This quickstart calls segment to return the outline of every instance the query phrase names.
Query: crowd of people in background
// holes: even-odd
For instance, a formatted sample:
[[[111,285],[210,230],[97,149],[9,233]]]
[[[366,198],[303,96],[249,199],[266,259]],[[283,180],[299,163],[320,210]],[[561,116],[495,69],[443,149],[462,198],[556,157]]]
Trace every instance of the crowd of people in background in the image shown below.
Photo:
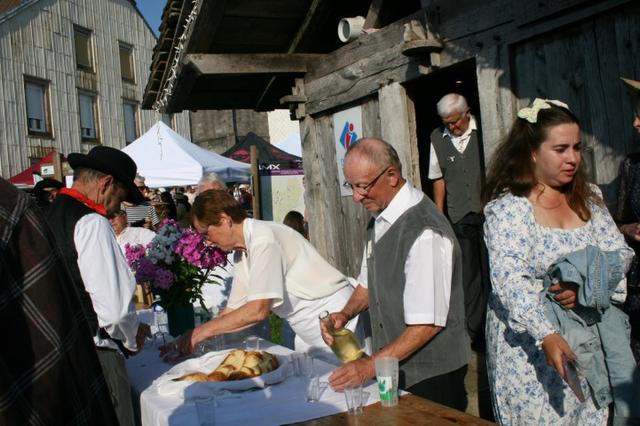
[[[370,212],[358,277],[351,278],[334,268],[313,247],[304,215],[291,210],[280,224],[251,218],[251,191],[245,183],[229,186],[214,173],[205,174],[197,186],[149,189],[130,157],[118,150],[98,145],[87,154],[69,154],[75,178],[71,189],[50,178],[37,183],[33,192],[35,202],[4,181],[0,182],[0,262],[3,277],[0,298],[1,331],[13,348],[0,354],[0,416],[10,424],[42,423],[134,424],[130,391],[123,360],[140,352],[150,329],[138,321],[132,299],[136,283],[122,252],[127,243],[147,244],[164,218],[194,228],[210,242],[229,252],[228,295],[220,315],[182,335],[176,342],[181,353],[189,354],[202,339],[240,330],[264,320],[272,312],[285,319],[297,335],[296,349],[329,353],[332,336],[316,321],[321,311],[329,311],[334,327],[348,327],[363,336],[361,317],[366,311],[371,319],[371,356],[338,366],[328,380],[334,390],[360,385],[375,376],[374,359],[383,355],[400,359],[400,388],[462,411],[468,404],[465,383],[471,349],[477,353],[480,416],[506,424],[607,424],[636,424],[640,419],[639,267],[640,221],[640,156],[632,153],[621,165],[621,187],[617,210],[611,215],[597,186],[587,181],[581,150],[580,122],[569,106],[557,100],[537,99],[521,110],[485,170],[479,126],[463,95],[450,93],[435,106],[443,124],[430,135],[429,178],[432,182],[433,201],[406,179],[396,150],[379,138],[363,138],[349,146],[344,161],[344,175],[354,201]],[[625,80],[632,90],[634,110],[633,126],[640,132],[640,81]]]

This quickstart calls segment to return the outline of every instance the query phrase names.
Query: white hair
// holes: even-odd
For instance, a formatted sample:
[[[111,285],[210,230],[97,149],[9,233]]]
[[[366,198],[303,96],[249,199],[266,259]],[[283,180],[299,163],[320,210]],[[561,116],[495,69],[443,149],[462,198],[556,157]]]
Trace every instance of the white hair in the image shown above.
[[[441,118],[445,118],[451,115],[456,112],[463,113],[467,111],[468,107],[467,101],[463,96],[456,93],[449,93],[440,99],[437,104],[437,110],[438,114]]]
[[[198,193],[202,192],[208,189],[219,189],[226,190],[227,186],[220,176],[214,172],[208,172],[203,174],[198,184]]]

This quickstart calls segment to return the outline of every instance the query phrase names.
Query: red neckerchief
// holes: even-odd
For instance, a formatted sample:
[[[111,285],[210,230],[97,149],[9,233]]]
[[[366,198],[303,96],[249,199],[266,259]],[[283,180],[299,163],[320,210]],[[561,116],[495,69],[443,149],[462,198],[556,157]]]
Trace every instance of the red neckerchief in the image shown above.
[[[59,190],[59,194],[63,194],[71,197],[82,203],[99,214],[106,216],[107,214],[106,208],[102,204],[98,204],[88,198],[83,194],[76,190],[72,188],[63,188]]]

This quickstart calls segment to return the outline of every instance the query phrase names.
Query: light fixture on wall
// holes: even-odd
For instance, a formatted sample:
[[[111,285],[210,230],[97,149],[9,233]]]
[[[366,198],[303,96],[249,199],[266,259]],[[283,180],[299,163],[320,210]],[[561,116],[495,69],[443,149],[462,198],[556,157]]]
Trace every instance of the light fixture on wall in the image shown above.
[[[444,47],[444,45],[440,37],[431,32],[428,27],[426,29],[419,20],[412,20],[404,25],[403,44],[402,49],[402,53],[407,56],[420,58],[424,61],[420,68],[422,73],[429,73],[432,69],[440,68],[440,54]]]
[[[357,17],[343,18],[339,21],[338,28],[338,36],[340,40],[345,43],[354,40],[360,36],[363,32],[363,27],[365,22],[365,18],[361,16],[355,16]]]

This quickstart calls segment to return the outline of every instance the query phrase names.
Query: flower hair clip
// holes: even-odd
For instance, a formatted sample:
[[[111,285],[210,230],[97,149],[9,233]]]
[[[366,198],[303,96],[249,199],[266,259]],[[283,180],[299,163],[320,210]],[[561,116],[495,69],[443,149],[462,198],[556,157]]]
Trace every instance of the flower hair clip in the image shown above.
[[[517,116],[533,124],[537,123],[537,118],[539,111],[543,109],[547,109],[552,107],[552,105],[564,108],[569,109],[568,105],[560,101],[547,99],[535,98],[533,102],[530,107],[523,108],[518,111]]]

